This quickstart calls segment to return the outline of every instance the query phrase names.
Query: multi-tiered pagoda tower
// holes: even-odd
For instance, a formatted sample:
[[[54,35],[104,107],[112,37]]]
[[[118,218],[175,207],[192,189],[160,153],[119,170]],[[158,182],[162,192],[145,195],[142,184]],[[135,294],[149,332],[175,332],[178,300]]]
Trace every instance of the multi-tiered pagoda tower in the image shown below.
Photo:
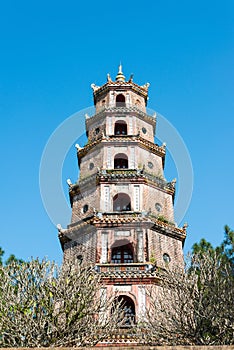
[[[179,229],[174,221],[174,211],[173,206],[175,191],[175,181],[167,182],[164,177],[165,143],[161,146],[154,143],[154,138],[156,126],[156,115],[149,115],[146,110],[149,83],[141,86],[133,82],[132,76],[126,82],[121,66],[114,82],[108,74],[106,83],[101,86],[92,85],[94,101],[96,111],[93,116],[86,116],[86,131],[89,142],[82,148],[77,144],[77,154],[80,171],[78,182],[74,184],[69,183],[69,192],[72,211],[71,222],[67,229],[58,231],[65,259],[75,255],[80,262],[92,264],[101,275],[106,286],[106,294],[114,290],[125,303],[126,316],[136,321],[143,314],[147,304],[147,298],[145,288],[147,284],[157,283],[155,272],[159,266],[163,268],[169,264],[183,265],[183,254],[182,249],[186,234],[185,227]]]

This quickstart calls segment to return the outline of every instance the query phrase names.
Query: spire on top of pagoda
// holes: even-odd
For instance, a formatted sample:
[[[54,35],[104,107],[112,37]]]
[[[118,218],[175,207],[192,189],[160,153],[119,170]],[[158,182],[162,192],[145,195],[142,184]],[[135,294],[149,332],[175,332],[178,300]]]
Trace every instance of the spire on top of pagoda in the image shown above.
[[[116,81],[120,81],[125,82],[125,77],[122,71],[122,65],[120,62],[118,74],[116,76]]]
[[[118,69],[118,73],[113,81],[109,73],[107,75],[107,79],[106,83],[100,86],[96,85],[95,83],[91,84],[91,85],[93,92],[94,102],[95,106],[98,101],[103,101],[100,103],[104,103],[105,97],[111,91],[116,93],[117,92],[121,89],[121,91],[130,91],[143,97],[145,101],[145,104],[147,104],[148,96],[148,91],[149,83],[147,83],[143,85],[139,85],[134,82],[133,81],[133,74],[130,75],[129,79],[126,80],[125,76],[122,69],[122,65],[120,62]],[[108,100],[109,102],[109,98],[108,96]],[[101,104],[102,108],[103,104]]]

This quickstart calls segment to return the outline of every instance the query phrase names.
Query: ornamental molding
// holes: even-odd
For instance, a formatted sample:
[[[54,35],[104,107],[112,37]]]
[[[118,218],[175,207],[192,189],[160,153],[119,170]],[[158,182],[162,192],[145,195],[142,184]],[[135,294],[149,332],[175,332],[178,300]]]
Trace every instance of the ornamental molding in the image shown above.
[[[132,106],[120,107],[115,106],[111,107],[105,106],[100,109],[100,111],[92,116],[87,116],[85,121],[86,125],[86,129],[89,130],[92,124],[97,121],[105,119],[106,116],[115,114],[117,118],[118,115],[124,116],[123,115],[127,116],[128,115],[135,116],[142,120],[147,122],[151,124],[154,128],[154,132],[155,132],[156,122],[156,113],[152,116],[144,112],[140,109],[134,105],[130,105]]]
[[[122,144],[124,147],[124,143],[127,142],[127,144],[131,143],[159,156],[163,158],[165,157],[166,151],[165,146],[160,146],[152,142],[147,140],[138,134],[139,135],[115,135],[105,136],[102,134],[96,139],[90,142],[85,146],[77,151],[77,155],[80,164],[81,159],[91,150],[96,146],[102,143],[102,147],[104,144],[105,146]]]

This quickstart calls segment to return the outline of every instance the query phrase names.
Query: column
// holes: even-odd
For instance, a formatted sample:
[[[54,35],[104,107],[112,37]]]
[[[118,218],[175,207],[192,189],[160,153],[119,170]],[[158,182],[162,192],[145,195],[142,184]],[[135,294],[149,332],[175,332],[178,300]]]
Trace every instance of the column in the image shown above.
[[[134,185],[134,210],[136,211],[140,211],[140,190],[139,185]]]
[[[130,169],[134,169],[136,168],[135,161],[135,147],[130,147],[130,152],[129,163],[129,167]]]
[[[104,210],[105,212],[109,212],[110,210],[110,190],[109,186],[104,186]]]
[[[138,229],[137,230],[137,262],[143,262],[144,260],[144,254],[143,237],[143,231]]]
[[[101,242],[102,246],[101,251],[101,256],[100,263],[106,263],[107,261],[108,245],[108,232],[102,232],[101,237]]]
[[[138,303],[139,311],[138,309],[139,320],[144,319],[144,318],[146,311],[146,295],[145,286],[138,286]]]

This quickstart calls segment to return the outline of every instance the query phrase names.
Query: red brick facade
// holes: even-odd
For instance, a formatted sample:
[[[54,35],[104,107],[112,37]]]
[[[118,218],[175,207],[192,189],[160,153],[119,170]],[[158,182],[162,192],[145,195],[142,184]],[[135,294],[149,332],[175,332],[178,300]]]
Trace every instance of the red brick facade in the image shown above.
[[[88,137],[88,143],[82,148],[78,146],[77,154],[80,171],[78,182],[70,185],[70,198],[72,209],[72,219],[66,230],[60,230],[59,235],[65,258],[75,254],[77,258],[94,265],[97,272],[101,274],[106,287],[106,296],[110,292],[115,291],[129,302],[135,321],[144,316],[144,311],[147,306],[147,299],[145,291],[147,284],[157,283],[156,272],[158,267],[165,268],[168,264],[183,265],[183,253],[182,249],[186,234],[185,228],[178,228],[174,220],[174,211],[173,206],[175,190],[175,182],[168,183],[164,177],[165,145],[160,146],[153,143],[156,127],[156,115],[148,115],[146,109],[149,83],[142,86],[133,83],[132,79],[125,81],[121,68],[114,82],[108,77],[107,83],[100,87],[92,84],[96,112],[94,116],[86,117],[86,130]]]

